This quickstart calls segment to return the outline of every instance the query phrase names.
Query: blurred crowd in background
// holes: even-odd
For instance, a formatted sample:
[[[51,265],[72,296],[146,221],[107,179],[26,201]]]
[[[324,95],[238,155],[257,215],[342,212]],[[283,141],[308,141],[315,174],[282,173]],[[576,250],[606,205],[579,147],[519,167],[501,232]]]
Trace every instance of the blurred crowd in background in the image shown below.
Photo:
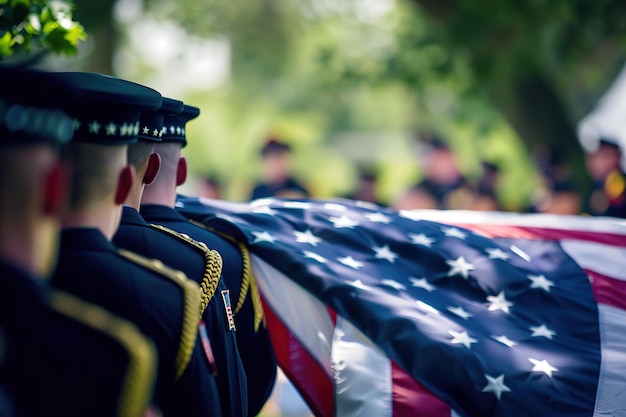
[[[413,139],[416,171],[420,173],[420,178],[392,200],[383,199],[379,190],[379,174],[374,166],[356,165],[357,176],[356,183],[350,192],[333,197],[364,201],[400,210],[415,209],[425,209],[499,211],[509,211],[500,196],[502,171],[507,169],[495,161],[480,161],[481,173],[477,176],[469,177],[463,173],[456,152],[444,137],[430,131],[419,131]],[[624,172],[621,166],[622,153],[619,145],[613,141],[602,138],[597,141],[596,146],[585,153],[585,167],[589,182],[586,190],[577,183],[571,169],[561,155],[537,151],[533,159],[540,178],[526,205],[514,211],[519,212],[626,217],[626,182]],[[249,200],[268,197],[301,198],[317,197],[308,184],[307,178],[301,178],[294,174],[293,157],[295,151],[286,139],[269,136],[259,151],[260,165],[259,181],[253,185],[248,195]],[[226,185],[213,176],[198,180],[196,193],[203,197],[220,199],[225,197],[221,189]]]

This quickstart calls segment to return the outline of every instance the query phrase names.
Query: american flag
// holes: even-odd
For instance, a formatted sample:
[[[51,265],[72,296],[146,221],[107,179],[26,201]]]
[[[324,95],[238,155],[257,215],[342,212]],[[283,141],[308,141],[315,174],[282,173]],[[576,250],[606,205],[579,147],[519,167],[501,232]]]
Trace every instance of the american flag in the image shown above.
[[[253,259],[253,268],[264,303],[267,322],[280,366],[298,389],[316,416],[482,416],[626,416],[626,224],[618,219],[588,217],[446,211],[396,211],[350,200],[298,200],[264,199],[245,204],[181,197],[177,206],[184,215],[247,240]]]

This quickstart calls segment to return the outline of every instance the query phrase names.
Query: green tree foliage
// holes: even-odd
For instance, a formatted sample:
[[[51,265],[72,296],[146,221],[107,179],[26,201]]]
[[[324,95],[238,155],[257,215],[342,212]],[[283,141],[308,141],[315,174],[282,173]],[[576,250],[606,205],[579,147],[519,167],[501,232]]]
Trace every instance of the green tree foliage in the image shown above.
[[[32,52],[50,51],[54,53],[72,55],[76,54],[78,42],[86,39],[86,34],[82,26],[72,19],[72,3],[58,0],[0,0],[0,59],[12,56],[26,55]]]

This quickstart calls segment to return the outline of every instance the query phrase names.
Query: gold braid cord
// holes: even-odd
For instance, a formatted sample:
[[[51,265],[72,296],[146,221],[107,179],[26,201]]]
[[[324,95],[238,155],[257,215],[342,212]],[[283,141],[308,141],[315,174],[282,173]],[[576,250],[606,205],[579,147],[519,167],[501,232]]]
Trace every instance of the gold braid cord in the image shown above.
[[[243,271],[242,280],[239,297],[234,312],[236,314],[240,311],[249,292],[253,307],[254,317],[254,329],[257,331],[264,317],[260,295],[256,281],[252,273],[249,251],[246,244],[237,240],[231,236],[194,220],[190,219],[190,223],[215,233],[237,245],[242,257],[242,267]]]
[[[202,315],[213,298],[218,286],[221,275],[223,264],[221,255],[215,250],[209,249],[205,243],[197,241],[186,235],[165,227],[161,225],[151,224],[151,227],[155,229],[171,236],[181,241],[194,248],[204,256],[205,264],[205,268],[200,286],[201,290],[201,309],[200,314]]]
[[[126,417],[136,417],[144,414],[151,398],[155,375],[156,363],[156,352],[152,344],[132,323],[111,314],[103,308],[84,302],[66,293],[59,291],[53,291],[51,295],[51,307],[58,312],[72,319],[109,336],[123,347],[128,352],[129,362],[121,388],[117,415]]]
[[[181,338],[175,361],[176,375],[176,381],[181,377],[190,362],[197,336],[198,324],[200,320],[199,308],[201,301],[200,290],[197,283],[187,278],[183,271],[176,270],[164,265],[160,260],[154,259],[149,259],[130,251],[122,249],[118,249],[118,254],[134,263],[138,264],[159,274],[169,279],[181,287],[183,294],[183,321],[181,331]]]

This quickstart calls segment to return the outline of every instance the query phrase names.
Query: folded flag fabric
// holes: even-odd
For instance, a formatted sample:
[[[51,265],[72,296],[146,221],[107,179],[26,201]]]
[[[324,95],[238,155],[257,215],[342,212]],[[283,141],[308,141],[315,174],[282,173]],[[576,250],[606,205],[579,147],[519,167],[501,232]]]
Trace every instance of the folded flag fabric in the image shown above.
[[[303,200],[263,199],[244,204],[179,196],[177,207],[185,215],[248,243],[252,257],[253,268],[264,303],[268,326],[279,364],[317,416],[626,416],[626,223],[618,219],[590,217],[448,211],[398,211],[349,200]]]

